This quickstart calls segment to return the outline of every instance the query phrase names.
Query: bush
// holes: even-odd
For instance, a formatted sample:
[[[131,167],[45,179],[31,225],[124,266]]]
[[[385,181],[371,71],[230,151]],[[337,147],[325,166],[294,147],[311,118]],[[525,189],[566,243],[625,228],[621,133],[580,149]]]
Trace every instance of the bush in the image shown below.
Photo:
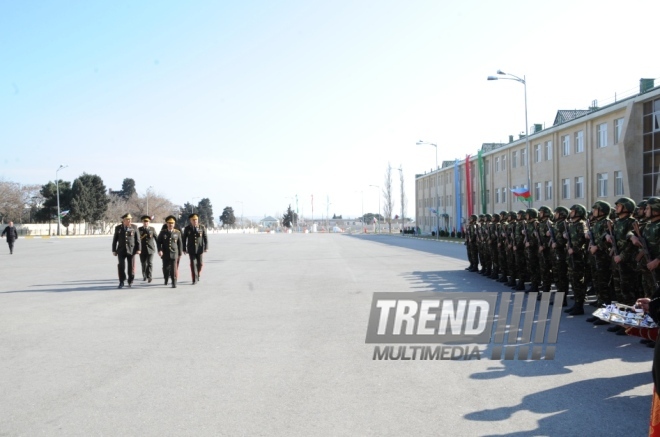
[[[432,236],[435,237],[436,233],[435,231],[432,231]]]

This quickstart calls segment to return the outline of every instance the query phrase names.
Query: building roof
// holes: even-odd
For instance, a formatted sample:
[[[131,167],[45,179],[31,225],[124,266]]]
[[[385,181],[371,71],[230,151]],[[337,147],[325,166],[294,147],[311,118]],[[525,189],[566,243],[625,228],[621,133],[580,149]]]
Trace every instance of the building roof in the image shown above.
[[[589,113],[593,111],[589,110],[580,110],[574,109],[576,110],[558,110],[556,116],[554,120],[553,125],[554,126],[567,122],[580,117]]]
[[[279,222],[279,220],[270,216],[268,216],[266,217],[259,221],[261,222]]]

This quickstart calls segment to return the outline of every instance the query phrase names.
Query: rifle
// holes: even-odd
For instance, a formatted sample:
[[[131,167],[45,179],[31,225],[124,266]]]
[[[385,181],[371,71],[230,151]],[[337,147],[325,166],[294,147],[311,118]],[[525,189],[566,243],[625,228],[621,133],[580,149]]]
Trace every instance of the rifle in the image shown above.
[[[633,227],[634,225],[634,231],[637,237],[642,245],[642,251],[645,259],[649,264],[652,260],[647,240],[642,236],[639,227],[638,222],[634,222]],[[655,270],[651,271],[652,279],[655,285],[656,293],[660,290],[660,284],[658,284],[657,276],[656,275]]]
[[[612,223],[611,221],[607,221],[608,232],[612,240],[612,245],[613,247],[610,253],[611,256],[613,252],[614,256],[620,256],[620,252],[617,246],[616,238],[614,235],[612,228]],[[621,276],[622,273],[621,268],[621,263],[615,263],[621,279],[622,283],[623,283],[623,279]]]
[[[589,243],[589,247],[593,246],[591,245],[597,246],[595,242],[595,237],[592,229],[591,228],[590,220],[588,218],[586,222],[587,223],[589,238],[590,242]],[[599,269],[598,257],[593,254],[596,270],[600,270]]]
[[[571,238],[570,229],[569,231],[567,224],[566,226],[566,221],[564,221],[564,227],[567,237],[567,242],[568,248],[574,251],[572,242]],[[570,253],[569,256],[570,263],[571,269],[575,269],[574,262],[574,256],[573,258],[574,253]]]
[[[536,236],[539,246],[543,244],[543,242],[541,239],[539,229],[538,221],[534,223],[534,235]],[[545,249],[540,252],[540,253],[544,263],[544,265],[546,261],[545,256]]]

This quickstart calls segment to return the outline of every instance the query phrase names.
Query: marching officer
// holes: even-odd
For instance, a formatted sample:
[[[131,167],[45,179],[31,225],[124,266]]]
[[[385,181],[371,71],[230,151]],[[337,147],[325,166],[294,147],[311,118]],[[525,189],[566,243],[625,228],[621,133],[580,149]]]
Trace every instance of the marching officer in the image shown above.
[[[134,279],[135,267],[135,262],[134,255],[139,255],[141,251],[138,227],[131,223],[132,217],[130,213],[122,215],[122,224],[115,227],[112,245],[112,250],[113,256],[118,256],[118,273],[120,282],[118,288],[122,289],[127,278],[128,280],[128,287],[131,287]],[[126,266],[128,266],[128,276],[126,273]]]
[[[191,214],[189,217],[190,224],[185,227],[183,233],[183,246],[184,254],[188,253],[190,260],[190,266],[193,286],[199,281],[203,265],[203,253],[208,252],[208,240],[206,228],[198,223],[198,214]]]
[[[178,259],[182,256],[183,250],[182,237],[181,232],[174,228],[176,220],[174,216],[171,215],[166,218],[166,228],[160,232],[157,242],[159,255],[162,259],[163,265],[164,282],[166,286],[170,278],[172,282],[172,288],[177,288],[177,267]]]
[[[143,280],[147,280],[150,284],[152,282],[153,266],[153,261],[154,255],[157,251],[157,237],[158,235],[154,227],[149,226],[151,218],[147,215],[142,215],[141,220],[144,225],[138,228],[141,245],[140,259],[142,268]]]

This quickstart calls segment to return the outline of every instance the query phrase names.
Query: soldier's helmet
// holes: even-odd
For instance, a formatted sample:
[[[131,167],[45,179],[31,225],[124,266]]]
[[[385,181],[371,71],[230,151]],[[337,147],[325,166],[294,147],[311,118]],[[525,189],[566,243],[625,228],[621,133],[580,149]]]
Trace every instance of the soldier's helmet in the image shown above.
[[[631,199],[626,197],[622,197],[615,202],[615,206],[620,204],[624,207],[622,208],[629,213],[633,213],[636,209],[636,205],[635,201]]]
[[[516,213],[522,215],[524,217],[526,213],[526,211],[524,210],[520,210]]]
[[[480,221],[485,219],[485,218],[484,214],[479,214],[478,218]]]
[[[611,206],[608,202],[604,201],[597,201],[593,204],[592,209],[597,209],[601,211],[605,216],[609,216],[611,210]]]
[[[517,213],[514,211],[510,211],[508,214],[510,219],[515,220],[517,219]]]
[[[474,221],[478,220],[478,216],[476,214],[472,214],[471,216],[470,214],[470,221]]]
[[[490,214],[485,214],[485,219],[488,223],[489,222],[492,220],[492,215]]]
[[[559,207],[555,208],[554,212],[559,214],[560,217],[564,218],[568,217],[569,213],[569,210],[563,206],[557,206]]]
[[[651,208],[652,211],[656,212],[660,212],[660,198],[658,197],[652,197],[647,200],[647,206]]]
[[[539,212],[543,212],[545,216],[549,217],[550,216],[552,215],[552,212],[550,208],[546,206],[542,206],[539,208]]]
[[[644,209],[645,209],[647,205],[647,201],[645,200],[643,200],[637,204],[637,208]]]
[[[538,218],[538,210],[537,210],[534,208],[529,208],[528,210],[527,208],[526,214],[529,215],[530,218]]]
[[[499,213],[501,217],[501,218],[505,218],[505,216],[508,216],[508,212],[504,210],[503,210]]]
[[[587,213],[586,209],[583,205],[579,204],[576,204],[572,206],[571,205],[570,210],[575,211],[575,215],[581,218],[586,218]]]
[[[500,220],[500,214],[496,213],[495,212],[492,216],[493,223],[494,222],[499,222]]]

